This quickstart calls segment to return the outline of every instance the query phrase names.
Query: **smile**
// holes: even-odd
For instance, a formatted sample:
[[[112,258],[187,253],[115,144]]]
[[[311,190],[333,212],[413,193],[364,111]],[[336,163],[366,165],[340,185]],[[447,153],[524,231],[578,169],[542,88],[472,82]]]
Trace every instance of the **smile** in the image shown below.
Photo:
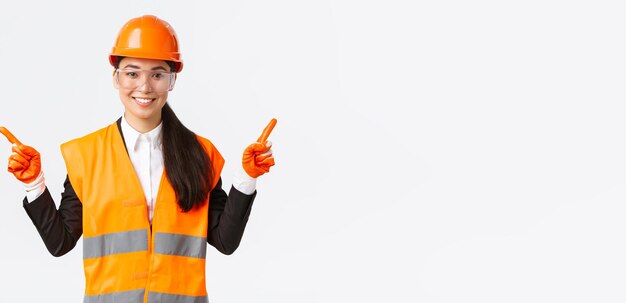
[[[157,98],[144,98],[136,97],[132,97],[134,100],[141,104],[148,104],[155,100]]]

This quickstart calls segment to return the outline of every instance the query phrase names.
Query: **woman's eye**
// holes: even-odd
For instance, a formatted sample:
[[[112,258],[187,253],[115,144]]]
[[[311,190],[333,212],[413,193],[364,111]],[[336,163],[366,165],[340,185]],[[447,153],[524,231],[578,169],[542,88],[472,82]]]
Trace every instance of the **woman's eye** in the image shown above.
[[[163,74],[159,73],[155,73],[154,75],[153,73],[153,77],[157,79],[161,79],[163,76]]]
[[[128,72],[127,71],[126,76],[133,78],[137,77],[137,73],[135,72]]]

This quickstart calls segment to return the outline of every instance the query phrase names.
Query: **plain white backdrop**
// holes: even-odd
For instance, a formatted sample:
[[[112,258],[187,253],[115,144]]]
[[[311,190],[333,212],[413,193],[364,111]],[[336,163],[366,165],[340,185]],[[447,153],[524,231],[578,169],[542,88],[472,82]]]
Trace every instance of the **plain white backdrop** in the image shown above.
[[[256,139],[272,116],[279,120],[271,136],[277,165],[258,182],[258,195],[240,248],[231,256],[223,256],[210,246],[206,264],[210,302],[626,302],[626,219],[626,102],[626,21],[623,1],[271,1],[3,1],[0,8],[0,123],[41,153],[47,184],[58,205],[66,172],[58,145],[112,123],[124,112],[112,83],[108,55],[119,29],[128,19],[151,13],[169,22],[177,32],[185,65],[168,102],[188,128],[212,140],[227,160],[222,176],[227,191],[244,147]],[[60,258],[51,257],[22,207],[23,187],[9,172],[0,173],[0,302],[81,302],[83,297],[82,238],[74,250]],[[0,165],[10,156],[10,143],[1,139]]]

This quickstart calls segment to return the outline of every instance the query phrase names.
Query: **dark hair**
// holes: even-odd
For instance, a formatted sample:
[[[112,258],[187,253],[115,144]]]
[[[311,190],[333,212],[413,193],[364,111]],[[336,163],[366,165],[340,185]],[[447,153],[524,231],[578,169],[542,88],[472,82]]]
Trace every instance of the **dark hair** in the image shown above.
[[[175,192],[178,205],[179,205],[183,212],[187,212],[194,208],[202,206],[207,200],[214,179],[211,161],[206,152],[203,146],[198,140],[193,132],[184,126],[167,102],[162,109],[162,139],[164,164],[166,175]],[[175,70],[175,63],[171,61],[165,61],[173,73]],[[115,68],[118,68],[120,62],[125,57],[118,57]]]

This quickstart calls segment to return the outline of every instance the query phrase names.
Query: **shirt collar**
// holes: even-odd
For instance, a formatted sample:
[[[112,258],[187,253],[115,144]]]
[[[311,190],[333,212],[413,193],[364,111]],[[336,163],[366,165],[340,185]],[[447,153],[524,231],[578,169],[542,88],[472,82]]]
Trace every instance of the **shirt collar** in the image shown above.
[[[142,134],[136,130],[129,124],[124,115],[122,115],[121,128],[123,135],[127,148],[132,148],[133,151],[135,151],[140,138],[144,138],[148,140],[153,148],[157,148],[162,150],[162,121],[153,129],[148,132]]]

